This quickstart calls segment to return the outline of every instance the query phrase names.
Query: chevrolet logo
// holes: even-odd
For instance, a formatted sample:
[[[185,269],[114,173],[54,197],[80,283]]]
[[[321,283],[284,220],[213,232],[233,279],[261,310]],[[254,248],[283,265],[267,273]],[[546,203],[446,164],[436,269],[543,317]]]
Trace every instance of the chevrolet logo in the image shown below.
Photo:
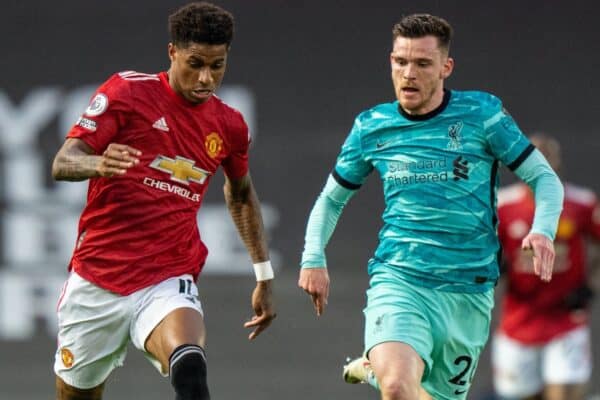
[[[210,172],[194,166],[195,161],[187,159],[183,157],[177,156],[173,159],[160,155],[149,165],[153,168],[166,173],[170,174],[170,179],[188,186],[190,181],[202,184],[210,174]]]

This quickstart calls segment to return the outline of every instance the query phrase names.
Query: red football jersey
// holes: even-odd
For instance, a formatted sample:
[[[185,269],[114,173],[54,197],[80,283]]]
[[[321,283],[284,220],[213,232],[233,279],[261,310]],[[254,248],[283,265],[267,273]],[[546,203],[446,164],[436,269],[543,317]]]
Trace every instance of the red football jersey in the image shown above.
[[[503,247],[506,270],[507,286],[502,302],[501,319],[499,329],[509,337],[528,344],[542,344],[563,333],[588,322],[587,311],[571,311],[563,304],[565,296],[573,290],[587,281],[585,240],[589,237],[600,240],[600,210],[595,194],[589,190],[566,183],[565,188],[565,196],[554,245],[556,254],[553,277],[549,283],[543,282],[533,273],[532,255],[521,250],[521,242],[529,231],[533,220],[535,205],[532,191],[525,184],[517,184],[501,189],[498,196],[499,238]]]
[[[66,136],[83,140],[100,155],[110,143],[126,144],[141,151],[140,162],[120,177],[90,179],[86,204],[79,222],[77,243],[69,266],[86,279],[108,290],[125,295],[177,275],[190,273],[197,279],[207,255],[207,250],[200,237],[196,219],[209,181],[221,164],[228,177],[234,179],[244,176],[248,171],[247,155],[249,144],[248,128],[241,114],[214,96],[204,103],[194,105],[176,93],[169,85],[167,73],[149,74],[127,71],[114,75],[98,89],[87,109]]]

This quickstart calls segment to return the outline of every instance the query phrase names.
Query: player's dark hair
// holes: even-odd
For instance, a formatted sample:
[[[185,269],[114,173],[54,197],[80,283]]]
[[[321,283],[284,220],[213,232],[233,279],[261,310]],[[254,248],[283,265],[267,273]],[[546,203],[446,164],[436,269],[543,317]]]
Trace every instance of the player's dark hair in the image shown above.
[[[190,43],[200,43],[212,45],[226,44],[228,48],[233,40],[234,26],[234,19],[232,14],[225,10],[213,4],[206,2],[194,2],[181,7],[169,16],[168,21],[171,42],[177,46],[186,48]]]
[[[453,30],[450,24],[442,18],[428,14],[413,14],[404,17],[394,26],[392,32],[394,41],[397,37],[414,38],[419,38],[431,35],[437,38],[439,47],[444,49],[448,53],[453,32]]]

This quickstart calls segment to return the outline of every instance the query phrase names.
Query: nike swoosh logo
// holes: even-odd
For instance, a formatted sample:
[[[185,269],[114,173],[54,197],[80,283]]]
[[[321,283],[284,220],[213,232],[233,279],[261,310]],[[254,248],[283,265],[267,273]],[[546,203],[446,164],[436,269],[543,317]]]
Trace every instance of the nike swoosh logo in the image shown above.
[[[384,147],[391,142],[389,141],[385,141],[387,142],[376,142],[376,148],[379,149],[383,148]]]
[[[457,395],[458,395],[462,394],[466,392],[466,390],[462,390],[456,389],[458,390],[455,390],[454,394]]]

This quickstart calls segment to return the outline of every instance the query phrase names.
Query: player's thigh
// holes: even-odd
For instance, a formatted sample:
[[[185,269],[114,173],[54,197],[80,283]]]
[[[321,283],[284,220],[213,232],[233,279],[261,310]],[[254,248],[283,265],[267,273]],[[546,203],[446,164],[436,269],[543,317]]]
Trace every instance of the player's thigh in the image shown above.
[[[139,310],[132,325],[131,330],[132,341],[137,348],[145,352],[146,356],[164,376],[168,373],[169,358],[174,349],[183,344],[191,344],[205,347],[205,331],[202,308],[198,295],[198,289],[191,275],[183,275],[178,277],[170,278],[151,288],[139,302],[138,306]]]
[[[578,384],[585,383],[591,378],[592,365],[591,344],[590,331],[588,326],[581,326],[553,340],[544,347],[542,355],[542,373],[544,382],[548,384]]]
[[[126,347],[129,340],[129,329],[132,310],[130,298],[115,294],[98,287],[84,279],[75,273],[71,273],[64,287],[57,309],[59,327],[54,369],[57,376],[68,385],[81,389],[93,388],[103,383],[113,369],[122,365],[126,354]]]
[[[367,292],[367,305],[363,311],[365,318],[365,330],[364,334],[365,352],[369,360],[372,349],[386,343],[402,343],[411,347],[414,352],[419,355],[424,365],[420,375],[427,375],[431,366],[431,354],[433,347],[433,339],[431,335],[431,325],[428,319],[424,304],[426,300],[419,296],[418,290],[403,282],[386,282],[373,284]]]
[[[493,290],[480,293],[459,293],[431,290],[429,295],[430,299],[427,304],[431,322],[434,347],[432,353],[432,367],[430,373],[423,382],[423,388],[436,399],[450,399],[454,400],[465,399],[471,386],[480,355],[488,339],[493,305]]]
[[[410,345],[423,361],[425,366],[422,379],[423,388],[436,399],[465,399],[481,352],[488,338],[493,302],[493,290],[482,293],[455,293],[427,288],[406,282],[391,275],[378,273],[373,275],[370,288],[367,292],[367,306],[364,311],[365,315],[365,348],[367,352],[379,344],[387,342],[401,342]]]
[[[375,373],[378,380],[384,378],[398,381],[418,389],[424,376],[428,374],[431,364],[431,354],[433,347],[433,339],[431,335],[431,327],[425,306],[427,299],[420,293],[421,288],[415,287],[386,274],[378,274],[371,279],[371,286],[367,293],[367,306],[364,310],[365,320],[365,350],[367,357],[372,358],[374,353],[376,367],[379,371]],[[431,397],[420,388],[420,400],[431,400]],[[387,346],[397,350],[390,353],[386,350]]]
[[[492,353],[493,379],[496,393],[505,398],[527,398],[542,392],[543,384],[541,373],[541,351],[540,347],[523,344],[517,341],[512,339],[501,333],[496,333],[493,338],[492,347]]]

